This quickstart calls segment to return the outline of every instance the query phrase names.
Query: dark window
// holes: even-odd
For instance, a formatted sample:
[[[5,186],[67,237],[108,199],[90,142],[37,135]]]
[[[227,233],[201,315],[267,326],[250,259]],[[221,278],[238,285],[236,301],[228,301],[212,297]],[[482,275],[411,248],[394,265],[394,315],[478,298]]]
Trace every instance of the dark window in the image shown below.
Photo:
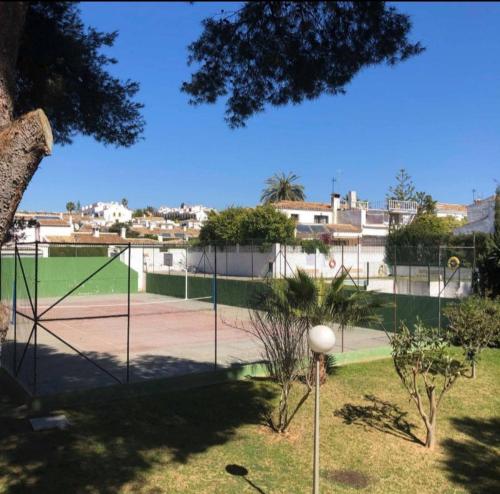
[[[300,221],[299,220],[299,215],[297,214],[291,214],[291,216],[290,216],[292,220],[294,220],[296,222]]]
[[[327,224],[328,222],[328,216],[322,215],[315,215],[314,218],[314,223],[319,224]]]

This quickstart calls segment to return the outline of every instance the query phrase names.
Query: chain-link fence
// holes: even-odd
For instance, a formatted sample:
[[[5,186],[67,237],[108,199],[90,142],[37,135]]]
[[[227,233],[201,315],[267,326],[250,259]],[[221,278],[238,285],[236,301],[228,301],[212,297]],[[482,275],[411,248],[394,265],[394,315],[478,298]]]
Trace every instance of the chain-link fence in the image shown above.
[[[0,300],[10,308],[9,332],[1,354],[2,365],[32,394],[44,394],[154,378],[169,377],[234,367],[262,361],[261,347],[247,332],[256,299],[271,281],[294,275],[300,268],[315,279],[327,282],[345,275],[346,290],[375,291],[381,323],[361,323],[343,333],[336,351],[365,351],[388,345],[385,331],[396,331],[402,322],[412,325],[419,319],[432,326],[445,326],[442,310],[447,304],[470,293],[475,277],[475,250],[470,247],[406,247],[389,252],[381,245],[338,245],[315,248],[276,244],[222,245],[204,246],[163,242],[127,241],[111,244],[97,241],[89,244],[17,243],[0,249]]]

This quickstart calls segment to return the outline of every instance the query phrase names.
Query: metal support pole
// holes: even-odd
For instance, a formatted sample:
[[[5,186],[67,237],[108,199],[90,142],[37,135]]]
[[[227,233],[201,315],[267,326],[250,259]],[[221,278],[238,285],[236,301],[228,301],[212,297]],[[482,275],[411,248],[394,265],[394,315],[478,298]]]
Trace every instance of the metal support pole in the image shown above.
[[[441,330],[441,282],[440,278],[441,256],[441,246],[439,246],[438,249],[438,325],[439,333]]]
[[[314,425],[314,445],[313,468],[313,494],[319,494],[319,429],[320,407],[320,362],[319,355],[315,353],[315,402]]]
[[[367,282],[367,286],[368,288],[370,278],[369,263],[369,261],[367,261],[366,264]]]
[[[314,264],[314,277],[316,280],[317,276],[317,262],[318,250],[316,247],[315,251]]]
[[[360,259],[361,247],[360,240],[358,237],[357,252],[357,278],[358,288],[360,284]]]
[[[13,297],[13,317],[14,337],[13,366],[14,373],[16,372],[17,366],[17,270],[18,256],[17,239],[15,240],[14,263],[14,272]]]
[[[217,287],[217,247],[215,244],[214,249],[214,371],[218,370],[217,369],[217,358],[218,326],[218,314]]]
[[[128,245],[128,265],[127,288],[127,355],[126,382],[129,383],[130,379],[130,318],[131,296],[131,242]]]
[[[36,395],[37,393],[37,346],[38,324],[38,277],[39,273],[38,266],[38,240],[35,243],[35,275],[34,298],[34,352],[33,387],[33,394]]]
[[[395,247],[394,250],[394,272],[393,293],[394,315],[393,327],[394,331],[397,331],[397,247]]]
[[[188,298],[188,249],[186,246],[185,251],[185,297],[184,297],[186,301]]]
[[[251,278],[253,281],[254,277],[254,262],[253,245],[253,240],[251,243]]]
[[[411,279],[412,269],[411,260],[409,263],[409,272],[408,289],[408,293],[411,294]]]

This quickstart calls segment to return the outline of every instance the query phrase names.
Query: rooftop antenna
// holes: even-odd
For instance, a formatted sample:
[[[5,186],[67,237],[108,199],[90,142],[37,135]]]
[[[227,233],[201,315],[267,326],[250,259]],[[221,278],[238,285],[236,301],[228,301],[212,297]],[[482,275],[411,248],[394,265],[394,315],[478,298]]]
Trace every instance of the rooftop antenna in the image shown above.
[[[476,190],[474,187],[472,190],[473,200],[474,203],[476,199]]]
[[[333,176],[332,181],[332,196],[335,192],[335,183],[339,181],[339,178],[342,172],[342,170],[338,169],[336,171],[336,176]]]

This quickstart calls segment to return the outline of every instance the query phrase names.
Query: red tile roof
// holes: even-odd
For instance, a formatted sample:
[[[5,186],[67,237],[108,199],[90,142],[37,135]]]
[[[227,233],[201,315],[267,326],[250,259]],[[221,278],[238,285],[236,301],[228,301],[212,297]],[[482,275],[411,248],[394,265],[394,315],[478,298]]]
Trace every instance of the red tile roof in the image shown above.
[[[325,211],[332,211],[331,204],[327,203],[313,202],[298,201],[294,201],[284,200],[271,204],[278,209],[289,209],[302,210]]]

